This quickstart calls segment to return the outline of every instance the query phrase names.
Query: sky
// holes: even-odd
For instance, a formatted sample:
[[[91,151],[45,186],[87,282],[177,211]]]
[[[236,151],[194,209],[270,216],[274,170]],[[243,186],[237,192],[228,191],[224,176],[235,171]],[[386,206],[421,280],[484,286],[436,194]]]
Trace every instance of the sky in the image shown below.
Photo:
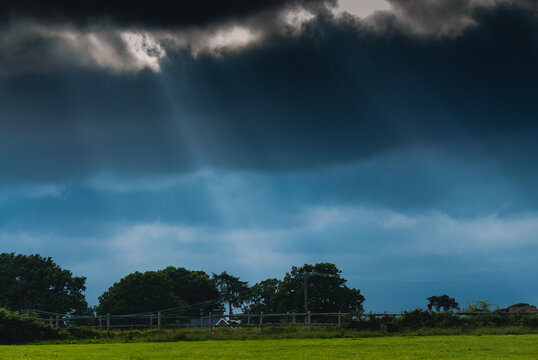
[[[397,312],[426,306],[428,296],[448,294],[462,305],[484,299],[503,307],[520,302],[538,304],[538,65],[538,12],[532,0],[423,0],[123,1],[76,2],[23,0],[0,3],[0,252],[39,253],[87,280],[86,298],[92,306],[107,288],[129,273],[173,266],[218,273],[225,270],[252,284],[267,278],[281,278],[294,266],[324,262],[336,263],[350,287],[358,288],[365,297],[365,310]]]

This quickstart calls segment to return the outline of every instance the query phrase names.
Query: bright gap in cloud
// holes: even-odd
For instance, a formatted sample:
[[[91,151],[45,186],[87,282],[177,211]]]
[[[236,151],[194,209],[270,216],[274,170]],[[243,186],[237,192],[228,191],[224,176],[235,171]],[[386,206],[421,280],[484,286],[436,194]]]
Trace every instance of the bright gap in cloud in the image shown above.
[[[251,30],[245,27],[233,26],[235,27],[220,30],[210,37],[207,41],[206,45],[208,50],[211,52],[223,50],[234,50],[239,49],[248,45],[257,39],[259,37]]]
[[[159,61],[166,56],[166,52],[157,40],[150,35],[142,33],[125,32],[120,35],[125,42],[128,50],[139,68],[148,68],[156,72],[160,71],[160,66]]]
[[[298,30],[300,29],[303,24],[309,21],[315,17],[315,15],[308,11],[302,8],[299,8],[292,11],[285,13],[283,17],[285,23],[289,25]]]
[[[366,17],[372,14],[377,11],[390,10],[391,8],[390,4],[384,0],[338,0],[338,6],[333,11],[336,16],[340,16],[344,13],[348,13],[355,16],[362,18]]]

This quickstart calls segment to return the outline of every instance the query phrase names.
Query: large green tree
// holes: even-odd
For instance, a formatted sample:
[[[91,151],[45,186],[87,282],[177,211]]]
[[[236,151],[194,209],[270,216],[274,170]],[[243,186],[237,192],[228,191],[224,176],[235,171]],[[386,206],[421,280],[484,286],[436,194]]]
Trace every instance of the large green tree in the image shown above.
[[[174,293],[178,296],[186,301],[190,305],[199,305],[199,308],[207,309],[214,308],[217,304],[213,301],[219,298],[219,292],[210,278],[204,271],[192,271],[182,268],[168,267],[162,271],[172,282]],[[205,302],[212,302],[206,305]]]
[[[251,313],[256,313],[258,314],[262,312],[267,313],[275,313],[279,311],[279,288],[281,284],[281,280],[274,279],[268,279],[255,284],[249,290],[245,299],[246,306],[243,309],[244,312]]]
[[[248,291],[248,282],[242,281],[241,282],[240,278],[229,274],[225,271],[220,274],[213,273],[213,277],[212,279],[219,292],[221,300],[228,303],[229,309],[229,313],[231,316],[233,307],[240,307],[244,303],[245,297]]]
[[[74,277],[72,272],[62,268],[53,262],[50,257],[45,258],[37,254],[31,255],[23,255],[11,253],[1,253],[0,258],[0,306],[5,306],[14,310],[25,309],[35,309],[52,312],[84,314],[89,310],[84,294],[86,277]]]
[[[103,314],[107,313],[116,314],[131,314],[156,311],[166,309],[177,308],[187,315],[194,311],[199,314],[200,309],[209,309],[213,307],[218,299],[218,292],[208,275],[202,271],[190,271],[184,268],[167,267],[163,270],[131,273],[112,286],[99,297],[99,304],[96,309],[98,313]]]
[[[275,279],[269,279],[256,284],[251,288],[246,299],[247,306],[244,310],[252,313],[263,311],[267,313],[273,312],[305,312],[305,286],[307,291],[308,310],[312,312],[348,312],[353,311],[357,312],[363,310],[362,304],[364,299],[359,290],[350,288],[345,285],[347,281],[340,276],[341,272],[334,264],[326,263],[320,263],[313,265],[306,264],[299,268],[294,266],[284,277],[282,281]]]

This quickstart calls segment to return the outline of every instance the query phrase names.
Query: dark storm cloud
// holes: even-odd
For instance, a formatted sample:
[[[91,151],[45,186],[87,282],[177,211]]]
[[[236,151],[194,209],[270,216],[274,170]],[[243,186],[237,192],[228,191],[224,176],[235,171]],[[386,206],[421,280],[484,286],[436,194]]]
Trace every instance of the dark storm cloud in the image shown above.
[[[8,1],[0,4],[0,78],[27,73],[60,72],[74,68],[101,69],[116,74],[135,73],[146,68],[158,72],[167,55],[180,52],[188,52],[195,58],[202,54],[215,56],[235,54],[253,46],[266,46],[278,36],[295,37],[301,34],[305,26],[317,18],[336,23],[346,23],[364,32],[378,34],[397,33],[415,37],[436,38],[460,36],[468,29],[480,25],[480,13],[500,7],[532,10],[531,2],[526,0],[458,0],[454,1],[390,0],[391,7],[365,18],[338,15],[350,4],[341,7],[337,0],[235,1],[224,2],[172,1],[145,2],[141,1],[91,2],[45,1]],[[362,6],[358,3],[352,6],[360,10]]]
[[[115,74],[134,73],[147,68],[159,72],[161,60],[166,57],[166,51],[190,50],[194,56],[201,52],[217,54],[221,51],[233,50],[240,44],[254,37],[250,32],[256,32],[256,39],[266,32],[270,33],[290,26],[285,24],[285,13],[301,11],[316,13],[335,6],[335,0],[227,1],[117,1],[109,2],[101,1],[85,2],[63,1],[24,1],[19,2],[9,1],[0,3],[0,78],[28,73],[59,72],[74,68],[92,69],[99,68]]]
[[[109,21],[120,26],[154,27],[161,28],[208,25],[217,22],[247,17],[261,12],[279,10],[285,7],[295,7],[314,8],[324,4],[334,4],[336,0],[238,0],[216,1],[187,0],[175,1],[166,0],[148,1],[137,0],[133,1],[120,0],[110,1],[75,1],[53,0],[42,1],[36,0],[25,0],[11,1],[1,1],[0,8],[0,14],[4,20],[12,18],[27,18],[52,22],[68,22],[83,26],[89,25],[95,22]]]
[[[236,56],[193,58],[181,53],[171,55],[159,75],[146,71],[137,76],[113,77],[97,72],[72,72],[50,76],[30,76],[3,80],[0,84],[0,113],[2,123],[0,163],[3,181],[54,181],[108,171],[124,174],[168,173],[203,167],[266,170],[290,170],[318,168],[371,157],[377,154],[419,146],[439,148],[462,157],[492,158],[516,174],[531,174],[522,178],[535,179],[535,171],[528,164],[535,160],[537,134],[535,96],[538,90],[537,49],[538,24],[533,14],[514,8],[501,7],[480,14],[481,25],[468,30],[460,37],[428,40],[397,34],[376,36],[356,29],[352,24],[329,22],[322,17],[306,26],[302,35],[295,37],[275,36],[264,46],[255,46]]]
[[[480,24],[477,18],[477,12],[489,8],[497,6],[508,6],[527,7],[532,1],[522,0],[452,0],[448,1],[444,0],[386,0],[393,6],[395,19],[383,15],[375,17],[376,26],[380,28],[385,28],[390,26],[387,22],[395,22],[405,30],[420,35],[428,35],[432,34],[441,36],[446,35],[460,35],[466,28]]]

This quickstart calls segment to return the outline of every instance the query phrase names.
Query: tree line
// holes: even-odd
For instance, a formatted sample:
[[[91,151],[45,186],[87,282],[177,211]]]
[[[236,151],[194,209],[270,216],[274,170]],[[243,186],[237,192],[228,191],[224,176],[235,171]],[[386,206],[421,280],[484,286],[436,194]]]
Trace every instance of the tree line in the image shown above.
[[[170,266],[162,270],[131,273],[116,282],[98,298],[98,305],[89,307],[84,295],[86,278],[74,276],[71,271],[60,267],[49,257],[43,257],[38,254],[28,255],[0,253],[0,306],[12,310],[34,309],[43,310],[53,313],[79,315],[110,314],[121,315],[147,313],[162,310],[173,310],[177,313],[194,316],[227,310],[231,314],[235,308],[253,314],[266,313],[304,313],[308,310],[314,313],[362,313],[364,298],[359,289],[349,288],[336,265],[330,263],[306,264],[301,267],[294,266],[280,279],[272,278],[261,281],[251,286],[240,278],[224,271],[219,274],[188,270],[182,267]],[[536,307],[525,303],[515,304],[504,310],[484,300],[480,300],[461,309],[455,299],[445,295],[428,297],[427,310],[445,313],[460,309],[464,312],[487,313],[495,311],[506,311],[513,307],[536,312]]]
[[[336,265],[328,263],[322,263],[291,268],[282,279],[271,278],[252,285],[225,271],[219,274],[188,270],[182,267],[170,266],[162,270],[131,273],[113,284],[99,298],[99,304],[94,307],[89,307],[84,295],[86,278],[74,276],[70,270],[62,269],[49,257],[43,257],[37,254],[25,255],[3,252],[0,256],[0,306],[14,310],[37,309],[55,313],[80,315],[101,314],[136,314],[168,309],[187,315],[197,315],[211,311],[224,311],[225,306],[230,313],[239,308],[244,312],[257,313],[279,313],[312,311],[313,312],[362,312],[364,297],[358,289],[349,288]]]

